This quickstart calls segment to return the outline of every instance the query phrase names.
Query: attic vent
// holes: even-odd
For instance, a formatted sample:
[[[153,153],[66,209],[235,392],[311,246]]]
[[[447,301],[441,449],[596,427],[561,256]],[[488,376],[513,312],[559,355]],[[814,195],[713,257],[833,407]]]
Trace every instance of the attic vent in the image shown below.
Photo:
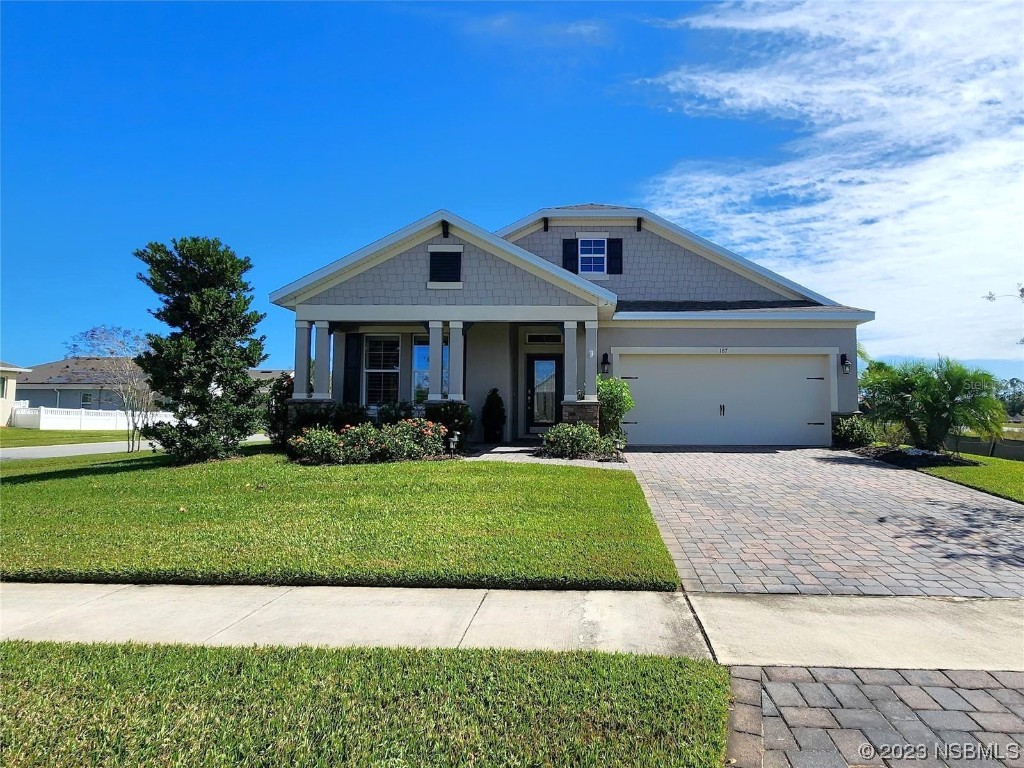
[[[557,333],[552,334],[534,333],[528,333],[526,336],[526,344],[562,344],[562,336]]]

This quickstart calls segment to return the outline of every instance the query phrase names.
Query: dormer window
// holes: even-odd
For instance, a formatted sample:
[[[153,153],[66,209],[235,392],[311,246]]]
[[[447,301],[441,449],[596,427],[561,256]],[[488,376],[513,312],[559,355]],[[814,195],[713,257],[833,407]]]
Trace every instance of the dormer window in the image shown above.
[[[606,274],[607,240],[603,238],[579,238],[579,274]]]

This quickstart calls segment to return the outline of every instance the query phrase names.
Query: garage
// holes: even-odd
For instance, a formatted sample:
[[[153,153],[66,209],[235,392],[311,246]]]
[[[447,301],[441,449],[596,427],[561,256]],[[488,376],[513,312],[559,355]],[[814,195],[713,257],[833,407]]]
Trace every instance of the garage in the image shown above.
[[[647,349],[616,351],[616,374],[628,381],[637,405],[627,414],[624,426],[631,445],[744,445],[827,446],[831,443],[832,380],[829,354],[787,354],[783,351],[758,353],[720,350],[684,353]]]

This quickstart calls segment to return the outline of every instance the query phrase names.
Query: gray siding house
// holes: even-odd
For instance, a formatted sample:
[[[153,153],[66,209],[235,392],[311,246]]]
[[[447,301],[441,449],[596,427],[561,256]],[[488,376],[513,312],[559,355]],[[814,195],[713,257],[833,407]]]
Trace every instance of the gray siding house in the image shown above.
[[[466,401],[478,415],[487,390],[498,388],[509,412],[505,440],[536,436],[558,421],[596,421],[596,378],[607,374],[628,380],[637,403],[625,426],[633,445],[829,445],[832,416],[857,410],[856,327],[874,318],[872,312],[841,305],[642,209],[593,204],[543,209],[493,234],[442,209],[270,294],[273,303],[296,312],[295,364],[296,392],[308,391],[312,358],[316,360],[310,404],[329,399],[373,406],[392,401]]]
[[[109,373],[102,358],[88,357],[71,357],[36,365],[18,376],[17,389],[20,400],[28,401],[30,407],[40,407],[103,410],[119,410],[122,405],[120,397],[113,391]]]

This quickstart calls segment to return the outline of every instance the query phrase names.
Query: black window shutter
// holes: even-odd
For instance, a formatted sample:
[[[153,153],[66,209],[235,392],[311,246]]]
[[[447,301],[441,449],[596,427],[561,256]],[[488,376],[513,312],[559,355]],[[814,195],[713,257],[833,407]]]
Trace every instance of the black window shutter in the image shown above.
[[[343,389],[343,402],[348,403],[359,404],[360,399],[361,383],[363,340],[363,335],[356,333],[347,333],[345,340],[344,376]]]
[[[607,274],[623,274],[623,240],[620,238],[609,238],[607,241],[607,259],[606,270]]]
[[[436,252],[430,254],[430,282],[461,282],[461,260],[462,254],[457,252]]]
[[[578,264],[578,238],[562,239],[563,249],[563,268],[574,273],[578,273],[579,269]]]

